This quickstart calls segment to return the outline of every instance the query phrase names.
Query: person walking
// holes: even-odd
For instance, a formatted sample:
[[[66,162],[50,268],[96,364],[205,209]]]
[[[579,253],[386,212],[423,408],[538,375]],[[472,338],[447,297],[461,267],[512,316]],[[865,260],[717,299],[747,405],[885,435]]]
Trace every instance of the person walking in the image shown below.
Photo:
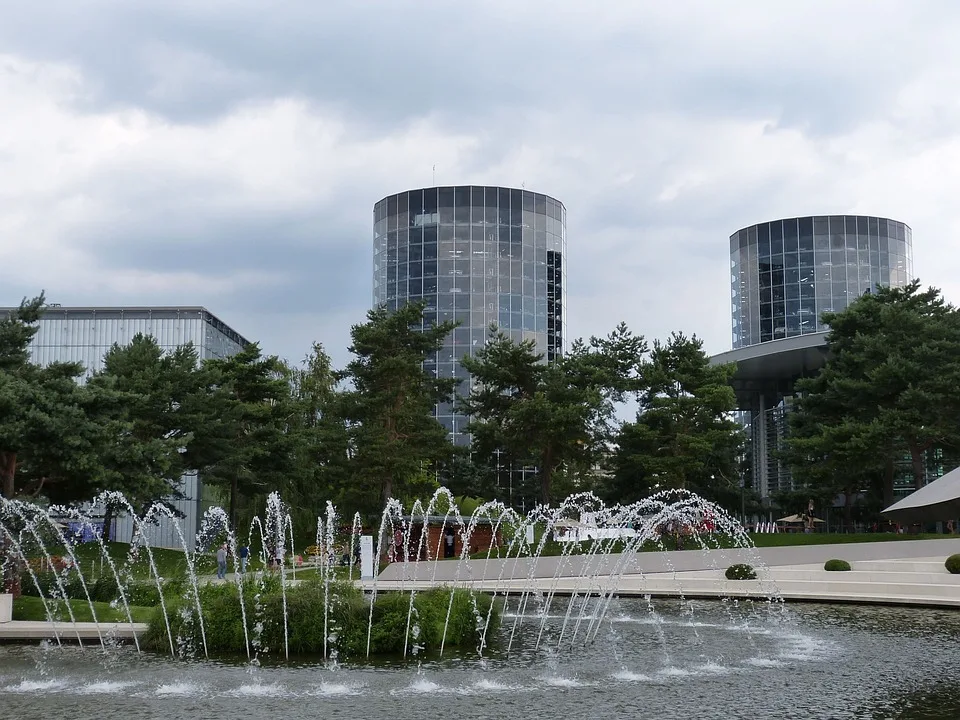
[[[216,554],[217,562],[217,578],[225,581],[227,564],[227,547],[226,543],[223,543],[218,550]]]
[[[246,568],[249,554],[249,550],[248,546],[244,545],[239,548],[238,553],[240,572],[242,574],[246,572]]]

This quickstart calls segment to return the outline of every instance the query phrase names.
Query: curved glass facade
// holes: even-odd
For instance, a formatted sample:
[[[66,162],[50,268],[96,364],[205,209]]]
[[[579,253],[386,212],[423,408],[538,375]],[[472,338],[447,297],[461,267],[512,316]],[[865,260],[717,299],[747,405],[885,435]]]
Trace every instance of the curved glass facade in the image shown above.
[[[495,323],[515,340],[532,340],[549,361],[563,351],[563,311],[566,301],[566,210],[560,201],[542,194],[504,187],[458,186],[425,188],[391,195],[374,204],[374,272],[373,303],[395,309],[413,300],[426,302],[425,323],[456,321],[461,325],[451,333],[443,349],[427,366],[440,377],[462,378],[458,393],[469,392],[468,375],[458,360],[484,344],[491,323]],[[454,413],[451,404],[437,406],[437,418],[448,428],[457,444],[467,445],[470,438],[464,434],[466,419]]]
[[[913,278],[912,229],[904,223],[884,218],[864,216],[811,216],[765,222],[739,230],[730,237],[732,298],[733,349],[777,339],[827,330],[820,319],[823,312],[841,310],[866,291],[879,286],[902,286]]]

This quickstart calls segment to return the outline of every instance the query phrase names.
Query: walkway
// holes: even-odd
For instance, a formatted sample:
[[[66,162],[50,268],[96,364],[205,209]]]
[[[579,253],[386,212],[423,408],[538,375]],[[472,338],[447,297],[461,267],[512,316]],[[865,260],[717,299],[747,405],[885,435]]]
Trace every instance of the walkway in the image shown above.
[[[436,581],[425,581],[434,574],[433,564],[394,564],[383,571],[375,585],[380,590],[421,588],[454,583],[487,592],[520,592],[527,588],[560,594],[613,592],[622,596],[664,596],[766,598],[775,596],[790,600],[960,607],[960,575],[949,575],[943,564],[945,557],[960,550],[960,538],[948,539],[781,547],[740,550],[686,551],[581,557],[480,561],[464,563],[457,578],[457,562],[441,562],[436,566]],[[758,581],[728,581],[724,576],[725,568],[736,562],[745,562],[760,568]],[[851,572],[826,572],[822,563],[831,558],[843,558],[852,564]],[[364,588],[372,589],[374,581],[363,581]]]

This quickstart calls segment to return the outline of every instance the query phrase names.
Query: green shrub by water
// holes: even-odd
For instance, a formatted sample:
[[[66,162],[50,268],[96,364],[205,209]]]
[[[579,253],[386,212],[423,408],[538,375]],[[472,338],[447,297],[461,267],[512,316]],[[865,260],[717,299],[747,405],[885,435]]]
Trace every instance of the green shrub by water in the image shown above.
[[[851,566],[847,561],[840,559],[829,559],[824,565],[824,571],[851,571]]]
[[[751,565],[747,564],[736,564],[729,566],[725,572],[725,577],[729,580],[753,580],[757,578],[757,573]]]
[[[260,647],[274,656],[284,652],[283,596],[277,577],[265,576],[266,585],[259,597],[260,612],[256,610],[255,597],[258,587],[252,580],[245,583],[242,609],[238,585],[231,583],[204,586],[199,590],[208,652],[212,654],[245,653],[243,614],[245,609],[249,639],[254,640],[254,626],[261,622]],[[428,652],[440,650],[452,591],[443,587],[416,594],[409,637],[407,628],[410,594],[390,592],[378,594],[374,605],[370,647],[371,654],[397,654],[403,652],[406,638],[408,654],[416,644]],[[328,652],[335,649],[341,659],[366,657],[370,605],[360,589],[347,582],[333,582],[330,590],[331,604],[327,621]],[[291,655],[324,653],[324,585],[319,579],[311,579],[286,588],[288,646]],[[449,647],[477,647],[493,598],[459,589],[454,592],[444,646]],[[192,597],[168,603],[167,613],[175,646],[182,637],[196,652],[202,652],[203,646]],[[141,645],[164,652],[170,645],[162,615],[158,611]],[[499,626],[499,607],[494,605],[491,616],[490,633]]]
[[[960,574],[960,554],[955,554],[948,557],[945,562],[945,566],[949,573],[954,574]]]

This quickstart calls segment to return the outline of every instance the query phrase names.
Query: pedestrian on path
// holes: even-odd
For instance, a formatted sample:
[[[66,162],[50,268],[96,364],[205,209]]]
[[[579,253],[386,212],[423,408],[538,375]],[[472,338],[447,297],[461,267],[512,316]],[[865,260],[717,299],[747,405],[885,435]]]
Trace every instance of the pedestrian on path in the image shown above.
[[[239,548],[238,552],[240,571],[241,574],[245,573],[249,554],[249,550],[248,546],[244,545]]]
[[[226,543],[223,543],[218,550],[216,555],[218,568],[217,571],[217,578],[225,581],[227,564],[227,547]]]

